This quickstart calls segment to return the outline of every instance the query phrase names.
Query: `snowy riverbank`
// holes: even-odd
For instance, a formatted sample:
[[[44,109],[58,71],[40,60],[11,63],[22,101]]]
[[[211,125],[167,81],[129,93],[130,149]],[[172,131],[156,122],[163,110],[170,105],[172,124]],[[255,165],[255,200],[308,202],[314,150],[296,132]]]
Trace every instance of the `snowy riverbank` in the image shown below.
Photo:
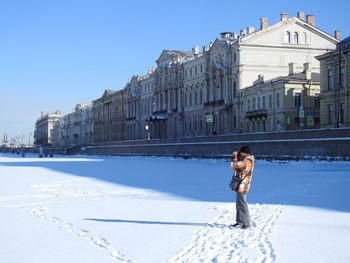
[[[253,227],[249,230],[233,229],[229,227],[235,219],[234,203],[235,195],[229,190],[228,185],[232,173],[224,160],[187,160],[167,158],[113,157],[59,157],[39,159],[32,155],[24,158],[2,154],[0,158],[0,259],[5,262],[191,262],[349,262],[350,256],[347,246],[350,242],[350,162],[277,162],[257,161],[251,191],[248,196]]]

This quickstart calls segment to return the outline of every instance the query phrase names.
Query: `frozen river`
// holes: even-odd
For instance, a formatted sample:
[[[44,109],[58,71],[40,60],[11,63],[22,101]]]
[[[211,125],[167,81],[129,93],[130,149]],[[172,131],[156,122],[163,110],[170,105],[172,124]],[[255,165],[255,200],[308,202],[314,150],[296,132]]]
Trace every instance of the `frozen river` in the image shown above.
[[[148,262],[305,262],[350,262],[350,190],[350,162],[275,162],[257,161],[248,200],[253,227],[249,230],[233,229],[228,226],[235,222],[234,195],[228,187],[232,173],[226,160],[188,160],[167,158],[115,157],[57,157],[40,159],[33,155],[22,158],[12,155],[0,154],[0,262],[54,262]]]

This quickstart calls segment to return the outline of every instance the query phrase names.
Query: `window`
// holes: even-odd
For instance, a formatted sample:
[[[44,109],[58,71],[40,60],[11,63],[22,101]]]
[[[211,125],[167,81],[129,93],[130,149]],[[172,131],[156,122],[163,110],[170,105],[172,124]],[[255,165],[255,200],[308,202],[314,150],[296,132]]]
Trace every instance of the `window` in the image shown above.
[[[299,36],[297,32],[294,32],[293,37],[293,43],[295,44],[299,44]]]
[[[301,93],[295,93],[295,107],[299,107],[301,104]]]
[[[210,96],[209,86],[207,86],[206,91],[206,101],[209,101],[209,94]]]
[[[332,124],[333,122],[333,106],[334,105],[330,104],[328,106],[328,124]]]
[[[223,99],[224,94],[222,93],[224,93],[223,86],[222,84],[220,87],[220,95],[219,99]]]
[[[272,109],[272,95],[269,95],[269,108]]]
[[[280,106],[280,95],[278,92],[276,95],[276,107],[279,108]]]
[[[233,84],[233,97],[236,98],[236,92],[237,94],[236,87],[236,81],[234,81]]]
[[[340,124],[344,124],[344,103],[340,103],[340,107],[339,118],[339,122]]]
[[[284,34],[284,43],[290,43],[291,42],[290,39],[291,41],[290,36],[290,32],[289,31],[285,31]]]
[[[328,70],[328,79],[327,77],[328,81],[328,89],[330,90],[334,88],[333,72],[333,70]]]
[[[344,75],[345,71],[344,67],[341,67],[340,70],[340,88],[345,88],[344,81]]]
[[[314,102],[315,108],[320,108],[320,94],[315,94],[314,100],[315,104]]]
[[[307,44],[307,35],[304,31],[303,36],[303,40],[301,44]]]
[[[250,99],[248,99],[247,102],[247,110],[250,111]]]
[[[198,72],[197,71],[197,65],[195,68],[195,74],[196,76]]]
[[[258,106],[257,104],[257,110],[260,110],[261,108],[261,97],[259,97],[257,98],[257,102]]]
[[[203,93],[201,89],[200,91],[200,104],[204,103],[203,102]]]
[[[266,109],[266,97],[265,96],[261,97],[263,98],[262,103],[262,109]]]
[[[233,62],[235,63],[237,59],[237,56],[235,52],[233,55]]]
[[[192,122],[190,116],[189,119],[189,133],[192,134]]]
[[[198,97],[197,93],[197,89],[195,92],[195,105],[198,105],[198,98],[196,97]]]
[[[192,67],[190,70],[190,77],[192,77],[193,72],[192,71]]]
[[[200,72],[203,73],[203,65],[201,63],[200,68]]]
[[[256,98],[253,98],[253,110],[256,110]]]

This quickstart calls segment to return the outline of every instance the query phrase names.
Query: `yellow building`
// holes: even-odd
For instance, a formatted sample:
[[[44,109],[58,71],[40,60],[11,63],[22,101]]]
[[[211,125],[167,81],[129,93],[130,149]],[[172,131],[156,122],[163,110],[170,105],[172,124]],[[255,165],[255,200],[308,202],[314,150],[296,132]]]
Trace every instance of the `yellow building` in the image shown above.
[[[320,103],[321,105],[320,109],[321,115],[321,128],[336,128],[350,126],[350,51],[350,36],[339,43],[337,45],[337,50],[335,51],[326,53],[316,57],[320,62],[320,69],[321,99]]]
[[[281,131],[303,129],[314,129],[320,127],[319,102],[320,87],[319,80],[319,73],[311,72],[311,63],[304,63],[304,72],[296,73],[296,63],[289,63],[289,75],[265,81],[263,76],[259,76],[254,85],[246,88],[239,91],[239,124],[240,122],[239,132],[243,133],[248,132],[266,132]]]

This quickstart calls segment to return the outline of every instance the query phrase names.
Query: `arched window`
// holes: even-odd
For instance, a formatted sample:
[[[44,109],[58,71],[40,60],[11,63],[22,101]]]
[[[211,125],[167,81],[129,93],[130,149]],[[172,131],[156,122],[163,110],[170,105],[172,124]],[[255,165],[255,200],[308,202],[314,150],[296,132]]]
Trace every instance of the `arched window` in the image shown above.
[[[290,43],[291,42],[290,39],[291,41],[290,36],[290,32],[289,31],[285,31],[284,34],[284,43]]]
[[[237,96],[237,90],[236,85],[236,81],[233,81],[233,97],[236,98]]]
[[[307,35],[304,31],[303,36],[303,40],[302,44],[307,44]]]
[[[299,36],[297,32],[294,32],[293,37],[293,43],[295,44],[299,44]]]

